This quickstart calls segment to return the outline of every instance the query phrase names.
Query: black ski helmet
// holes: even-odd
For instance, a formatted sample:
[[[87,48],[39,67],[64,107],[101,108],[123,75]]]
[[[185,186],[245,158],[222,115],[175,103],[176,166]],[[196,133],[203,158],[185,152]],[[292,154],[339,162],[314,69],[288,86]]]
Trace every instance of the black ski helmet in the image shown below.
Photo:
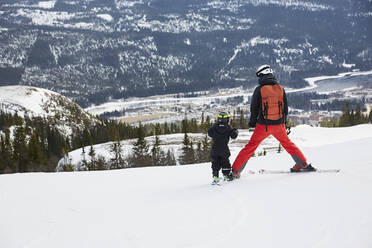
[[[217,119],[218,123],[223,124],[228,124],[229,122],[229,120],[230,116],[225,112],[220,112]]]

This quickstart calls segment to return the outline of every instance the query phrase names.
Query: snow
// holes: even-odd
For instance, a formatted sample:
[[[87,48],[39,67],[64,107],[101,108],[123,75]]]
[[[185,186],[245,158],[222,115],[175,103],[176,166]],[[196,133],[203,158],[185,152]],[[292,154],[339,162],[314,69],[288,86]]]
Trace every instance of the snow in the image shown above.
[[[250,38],[249,45],[250,47],[254,47],[258,45],[273,44],[277,45],[278,46],[287,42],[288,42],[288,39],[282,38],[284,39],[275,39],[264,37],[258,36],[251,39]]]
[[[297,0],[251,0],[247,1],[233,0],[227,1],[215,0],[211,1],[206,4],[212,8],[223,9],[228,10],[232,12],[236,12],[240,9],[245,5],[261,6],[264,5],[272,5],[286,8],[290,8],[309,11],[320,11],[333,10],[334,8],[330,6],[326,5],[318,4],[302,0],[301,1]]]
[[[51,9],[54,8],[56,1],[56,0],[52,1],[42,1],[38,3],[38,6],[41,8],[47,9]]]
[[[351,69],[350,68],[357,66],[355,65],[357,64],[348,64],[344,61],[342,65],[343,67]]]
[[[184,41],[185,44],[189,46],[191,45],[191,40],[188,38],[187,37]]]
[[[302,126],[296,129],[295,137],[302,137],[309,146],[300,147],[304,153],[315,166],[323,169],[340,168],[341,172],[337,174],[322,174],[270,175],[248,174],[249,170],[264,168],[284,169],[294,164],[287,153],[272,153],[267,156],[251,158],[240,180],[218,186],[211,186],[210,163],[185,166],[143,168],[93,172],[16,174],[0,176],[0,220],[0,245],[7,248],[20,247],[38,248],[49,247],[129,247],[204,247],[253,247],[286,247],[320,248],[325,247],[372,247],[372,171],[372,159],[370,155],[372,124],[342,129],[314,129]],[[231,161],[237,154],[238,150],[234,149]]]
[[[136,98],[136,97],[109,102],[104,103],[100,105],[94,105],[87,108],[84,110],[94,115],[99,115],[105,112],[109,112],[117,110],[125,109],[129,109],[134,107],[138,108],[139,107],[154,106],[158,105],[161,106],[167,104],[175,104],[180,103],[189,104],[193,103],[202,105],[205,104],[209,104],[213,101],[217,99],[226,99],[230,97],[239,96],[244,95],[241,92],[240,88],[229,89],[232,92],[226,92],[226,94],[213,94],[210,96],[196,97],[192,97],[178,98],[174,95],[165,95],[155,96],[143,98]]]
[[[371,125],[362,125],[355,127],[328,129],[330,128],[313,127],[306,125],[300,125],[291,129],[291,140],[301,147],[311,147],[325,145],[336,144],[369,137],[372,139]],[[182,143],[184,138],[184,134],[180,133],[159,136],[161,147],[166,153],[169,150],[173,151],[176,158],[178,158],[182,151]],[[56,169],[61,171],[64,164],[72,164],[78,170],[78,164],[82,162],[83,159],[82,154],[82,148],[69,152],[68,156],[60,160]],[[242,129],[244,130],[239,130],[239,137],[235,140],[231,140],[229,145],[232,152],[237,154],[250,138],[252,132]],[[113,156],[110,151],[113,142],[107,142],[107,143],[95,145],[93,147],[97,156],[103,156],[108,162]],[[265,148],[269,152],[277,152],[277,148],[280,144],[273,137],[269,137],[258,147],[257,152],[262,152]],[[120,141],[123,148],[123,155],[127,156],[131,153],[135,139]],[[199,134],[189,133],[188,135],[194,144],[203,139],[205,134]],[[85,146],[85,159],[89,162],[91,158],[87,155],[90,149],[90,146]],[[154,143],[154,136],[150,137],[147,137],[146,140],[150,146]]]
[[[98,14],[97,16],[102,19],[109,22],[113,21],[113,17],[111,15],[107,14]]]
[[[294,0],[250,0],[251,3],[256,6],[263,5],[274,5],[281,6],[286,8],[303,9],[309,11],[318,11],[333,10],[334,8],[330,6],[326,5],[317,4],[301,0],[302,1]]]
[[[241,52],[241,48],[238,48],[234,50],[234,54],[229,60],[227,64],[228,65],[235,59],[239,52]]]
[[[21,117],[27,116],[34,117],[50,118],[55,120],[55,127],[67,136],[71,135],[73,128],[81,128],[82,125],[81,120],[77,120],[75,113],[78,109],[75,108],[75,104],[69,99],[55,92],[40,88],[28,86],[17,85],[13,86],[0,86],[0,110],[13,114],[17,113]],[[90,116],[81,109],[79,109],[79,117],[83,118],[86,117],[86,120],[98,121]],[[75,116],[73,120],[68,118],[68,116]],[[57,121],[54,117],[59,116]]]
[[[62,11],[60,12],[52,11],[48,11],[36,9],[18,9],[16,14],[13,16],[18,17],[18,16],[25,17],[26,17],[31,19],[33,24],[38,25],[58,26],[58,25],[62,26],[64,22],[71,19],[77,15],[75,14]]]
[[[332,59],[328,56],[321,56],[318,60],[319,62],[323,62],[331,64],[333,64],[333,63]]]
[[[43,116],[47,114],[43,108],[44,103],[42,102],[50,95],[56,95],[57,93],[44,89],[34,87],[22,86],[4,86],[0,88],[0,105],[7,105],[20,106],[19,110],[27,109],[27,111],[32,113],[35,116]],[[18,112],[18,114],[24,115],[22,113]]]
[[[8,112],[17,112],[18,115],[23,116],[27,113],[33,116],[45,117],[48,116],[54,116],[55,113],[49,108],[47,108],[51,106],[46,106],[47,102],[50,101],[51,97],[61,97],[64,101],[72,103],[72,101],[65,97],[55,92],[49,90],[36,87],[27,86],[19,85],[13,86],[4,86],[0,87],[0,108],[6,108],[5,111]]]

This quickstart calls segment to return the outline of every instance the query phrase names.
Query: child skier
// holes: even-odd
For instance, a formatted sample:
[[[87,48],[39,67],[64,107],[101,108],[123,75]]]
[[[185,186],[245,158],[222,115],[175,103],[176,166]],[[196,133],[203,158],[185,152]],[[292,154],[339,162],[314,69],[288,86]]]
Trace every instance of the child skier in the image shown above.
[[[226,112],[221,112],[218,116],[217,121],[208,131],[208,135],[213,139],[213,143],[211,151],[213,180],[212,184],[218,184],[220,180],[219,176],[219,172],[222,167],[222,173],[224,176],[224,180],[231,181],[233,178],[231,172],[231,165],[229,159],[230,155],[230,151],[228,145],[230,138],[235,139],[238,135],[238,131],[236,128],[232,128],[229,124],[229,116]]]

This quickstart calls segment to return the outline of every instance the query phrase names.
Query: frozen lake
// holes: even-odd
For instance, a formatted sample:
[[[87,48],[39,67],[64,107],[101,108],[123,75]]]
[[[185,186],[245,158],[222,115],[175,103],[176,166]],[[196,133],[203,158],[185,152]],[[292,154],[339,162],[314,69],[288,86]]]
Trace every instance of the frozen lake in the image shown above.
[[[337,91],[344,91],[352,88],[363,87],[372,87],[372,72],[367,72],[358,74],[358,73],[353,74],[349,73],[340,74],[337,76],[329,76],[310,78],[306,79],[310,84],[311,86],[300,90],[296,90],[296,92],[312,92],[325,93]]]

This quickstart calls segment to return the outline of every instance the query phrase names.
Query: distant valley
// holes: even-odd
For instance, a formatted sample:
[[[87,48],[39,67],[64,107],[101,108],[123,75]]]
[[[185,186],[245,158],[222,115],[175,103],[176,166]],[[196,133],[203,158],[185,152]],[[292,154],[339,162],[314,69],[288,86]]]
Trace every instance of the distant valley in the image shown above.
[[[146,97],[141,98],[137,97],[128,98],[109,102],[84,109],[94,115],[100,115],[109,118],[114,118],[127,123],[132,123],[181,122],[185,117],[190,118],[202,119],[202,115],[213,118],[221,111],[226,111],[239,117],[242,111],[246,119],[250,117],[250,99],[254,89],[245,89],[241,87],[229,89],[197,92],[190,94],[174,94]],[[347,102],[353,110],[360,106],[368,114],[372,107],[372,71],[363,72],[345,73],[332,76],[326,76],[306,78],[309,86],[300,89],[286,88],[287,95],[289,103],[289,118],[299,124],[305,124],[318,125],[321,120],[335,118],[339,117],[344,109]]]

